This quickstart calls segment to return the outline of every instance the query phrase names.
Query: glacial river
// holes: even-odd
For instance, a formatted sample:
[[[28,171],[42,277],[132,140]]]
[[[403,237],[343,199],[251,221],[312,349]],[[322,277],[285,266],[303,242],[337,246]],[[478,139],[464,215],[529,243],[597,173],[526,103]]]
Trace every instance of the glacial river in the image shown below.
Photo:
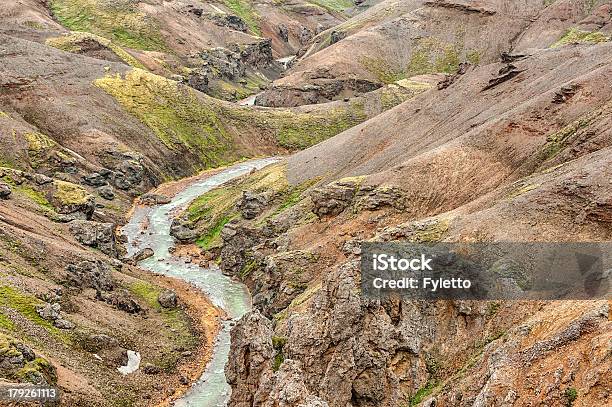
[[[249,173],[253,168],[260,169],[278,160],[274,158],[265,158],[237,164],[205,179],[196,181],[174,196],[170,203],[151,207],[137,207],[128,224],[124,226],[123,232],[128,238],[127,248],[129,256],[146,247],[153,248],[155,255],[139,263],[139,266],[150,271],[182,279],[192,283],[203,291],[214,304],[226,311],[230,318],[235,321],[249,311],[252,302],[246,286],[223,275],[218,268],[203,268],[196,264],[189,264],[169,253],[169,248],[175,245],[175,240],[170,234],[172,216],[189,205],[198,196],[234,178]],[[204,373],[183,398],[173,404],[178,407],[190,406],[205,407],[225,406],[229,398],[230,388],[225,379],[224,367],[228,357],[230,342],[230,321],[225,321],[219,333],[213,355]]]

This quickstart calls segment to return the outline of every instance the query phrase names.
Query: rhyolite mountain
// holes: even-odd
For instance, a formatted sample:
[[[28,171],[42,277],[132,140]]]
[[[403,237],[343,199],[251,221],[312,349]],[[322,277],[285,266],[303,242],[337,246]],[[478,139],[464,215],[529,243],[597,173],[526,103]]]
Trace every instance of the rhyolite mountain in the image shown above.
[[[226,377],[232,388],[231,406],[603,406],[611,403],[610,301],[561,302],[369,301],[359,296],[359,244],[368,241],[448,242],[543,241],[603,241],[612,239],[612,2],[604,0],[363,0],[222,0],[216,1],[10,0],[0,11],[0,381],[55,384],[64,392],[63,405],[154,405],[172,398],[195,378],[215,335],[215,324],[202,324],[203,314],[215,315],[214,308],[185,285],[145,273],[124,256],[124,237],[117,232],[135,199],[158,185],[250,157],[285,155],[281,162],[230,182],[196,199],[173,223],[172,232],[196,261],[216,260],[223,272],[243,281],[252,292],[254,309],[234,326]],[[130,348],[140,350],[144,363],[137,373],[123,377],[117,372]],[[178,295],[178,308],[161,305],[173,293]],[[164,197],[150,195],[141,201],[163,201]]]

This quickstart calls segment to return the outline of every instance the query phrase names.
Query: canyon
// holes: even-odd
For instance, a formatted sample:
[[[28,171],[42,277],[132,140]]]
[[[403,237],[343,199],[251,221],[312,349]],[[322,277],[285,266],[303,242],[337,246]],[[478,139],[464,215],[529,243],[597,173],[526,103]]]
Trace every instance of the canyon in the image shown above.
[[[0,385],[27,383],[58,387],[65,406],[215,405],[288,407],[445,406],[606,406],[612,402],[612,322],[609,297],[584,301],[371,300],[360,293],[361,244],[372,242],[599,242],[612,240],[612,1],[596,0],[8,0],[0,14]],[[141,357],[136,370],[121,374],[130,354]]]

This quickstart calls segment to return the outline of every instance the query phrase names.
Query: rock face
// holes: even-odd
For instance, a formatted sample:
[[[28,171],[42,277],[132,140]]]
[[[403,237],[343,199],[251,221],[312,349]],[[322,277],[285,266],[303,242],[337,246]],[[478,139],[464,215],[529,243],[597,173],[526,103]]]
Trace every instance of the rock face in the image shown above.
[[[244,316],[231,330],[231,345],[230,356],[225,367],[225,373],[227,381],[233,389],[229,405],[240,407],[245,407],[255,405],[261,401],[257,394],[266,388],[266,383],[269,379],[268,373],[273,356],[273,351],[271,337],[271,322],[256,311],[254,311]]]
[[[352,208],[356,212],[365,210],[372,211],[387,207],[391,207],[399,210],[403,210],[405,206],[405,193],[400,188],[393,186],[385,186],[361,185],[359,180],[340,180],[319,188],[314,189],[311,193],[311,198],[314,205],[313,211],[318,217],[331,216],[335,216],[341,213],[348,208]]]
[[[237,44],[228,45],[228,48],[219,47],[206,50],[199,53],[199,57],[202,62],[202,68],[197,69],[198,74],[209,78],[222,78],[234,80],[245,76],[247,68],[265,68],[275,63],[272,55],[271,40],[267,39],[261,41],[246,45],[241,46]]]
[[[253,267],[248,278],[254,282],[252,285],[253,303],[265,316],[271,316],[283,310],[300,294],[306,289],[314,276],[309,270],[310,266],[316,263],[317,257],[310,252],[297,250],[283,252],[266,256],[260,261],[261,266]]]
[[[255,338],[255,343],[262,344],[257,355],[262,364],[269,369],[248,369],[254,358],[242,365],[242,375],[230,371],[227,378],[241,396],[249,390],[255,394],[256,399],[270,402],[293,394],[286,405],[297,406],[308,397],[317,396],[331,406],[357,405],[366,401],[378,405],[399,405],[401,393],[398,386],[400,378],[389,363],[394,357],[409,365],[415,362],[420,349],[417,337],[408,313],[399,325],[392,322],[390,312],[394,309],[398,312],[397,305],[386,310],[384,305],[369,304],[363,301],[354,289],[358,275],[357,264],[347,264],[327,276],[308,312],[293,317],[281,350],[282,354],[279,370],[275,373],[268,361],[272,351],[266,346],[265,335],[273,335],[269,330],[270,322],[257,315],[240,322],[232,332],[232,344],[230,360],[244,360],[246,338]],[[407,377],[418,378],[424,374],[415,366],[412,370],[401,373]],[[287,392],[286,388],[298,388],[300,392]],[[233,368],[231,361],[227,367],[236,370],[240,368]],[[248,387],[257,382],[259,387]]]
[[[245,248],[250,248],[262,242],[264,237],[259,229],[247,227],[230,222],[224,226],[221,232],[221,237],[223,244],[221,251],[221,260],[220,267],[227,275],[239,276],[247,265],[247,259],[245,255]]]
[[[0,199],[8,199],[12,192],[10,186],[4,183],[0,183]]]
[[[259,106],[278,107],[294,107],[309,104],[325,103],[330,101],[343,100],[342,92],[348,90],[357,95],[365,94],[381,88],[382,85],[368,80],[358,79],[348,79],[346,80],[334,78],[324,71],[314,74],[319,78],[316,84],[303,86],[298,86],[287,84],[275,84],[256,96],[255,104]]]
[[[69,223],[69,228],[74,237],[81,244],[99,249],[102,252],[112,257],[116,257],[117,255],[116,241],[114,231],[115,225],[111,223],[101,223],[92,221],[76,220]]]

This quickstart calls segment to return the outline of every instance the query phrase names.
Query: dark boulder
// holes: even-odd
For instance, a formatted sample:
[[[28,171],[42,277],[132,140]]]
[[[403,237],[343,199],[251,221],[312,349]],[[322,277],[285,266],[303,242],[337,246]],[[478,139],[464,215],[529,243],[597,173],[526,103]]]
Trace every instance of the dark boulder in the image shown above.
[[[98,194],[104,199],[109,201],[114,199],[115,195],[113,187],[109,185],[105,185],[98,188],[97,189]]]
[[[158,205],[167,204],[171,202],[170,198],[162,194],[146,193],[141,196],[139,200],[141,204],[146,205]]]
[[[165,308],[176,308],[178,303],[178,298],[175,292],[171,290],[165,290],[160,293],[158,297],[158,301],[161,306]]]
[[[7,184],[3,183],[0,183],[0,199],[8,199],[12,192],[11,188]]]
[[[132,296],[128,291],[122,289],[104,296],[103,300],[109,304],[122,311],[126,312],[130,314],[135,314],[140,312],[143,308],[138,303]]]
[[[142,261],[151,257],[155,254],[154,253],[153,249],[149,248],[144,248],[133,255],[130,260],[130,263],[134,264],[134,265],[141,261]]]

